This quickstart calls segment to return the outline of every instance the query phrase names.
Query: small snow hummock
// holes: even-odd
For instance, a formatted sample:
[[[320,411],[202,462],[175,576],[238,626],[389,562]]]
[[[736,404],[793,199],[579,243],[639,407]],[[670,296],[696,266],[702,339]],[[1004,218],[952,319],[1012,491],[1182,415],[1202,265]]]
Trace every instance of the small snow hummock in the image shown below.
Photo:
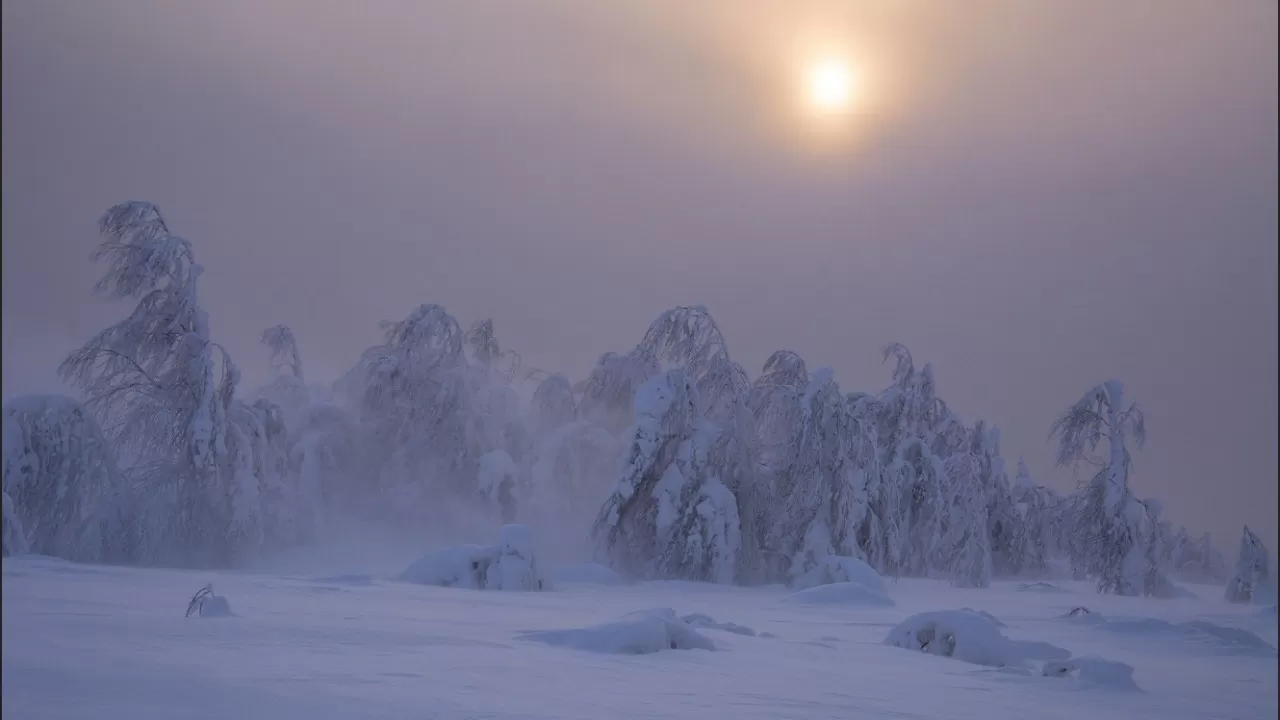
[[[848,556],[827,555],[820,562],[807,572],[795,579],[791,584],[793,590],[803,590],[823,585],[851,582],[859,584],[882,595],[887,594],[883,578],[868,564],[862,560]]]
[[[1061,594],[1068,593],[1069,591],[1057,585],[1045,582],[1026,582],[1017,584],[1016,590],[1022,592],[1048,593],[1051,594]]]
[[[839,582],[812,587],[791,594],[784,599],[786,602],[809,604],[886,607],[894,605],[893,600],[883,593],[856,582]]]
[[[532,531],[525,525],[504,525],[500,532],[499,543],[489,546],[464,545],[447,548],[428,555],[416,561],[400,575],[400,580],[419,584],[476,589],[524,591],[547,590],[550,586],[540,571],[534,552]]]
[[[1051,660],[1045,663],[1042,669],[1042,675],[1049,677],[1074,678],[1079,685],[1120,690],[1141,691],[1133,679],[1134,668],[1126,663],[1109,660],[1095,656],[1086,656],[1069,659],[1059,660]]]
[[[523,633],[520,638],[558,646],[587,651],[616,654],[646,654],[669,650],[716,650],[714,643],[681,618],[671,608],[660,608],[630,613],[617,621],[580,629],[534,631]]]
[[[200,617],[228,617],[232,615],[229,602],[225,597],[214,595],[212,584],[207,584],[192,597],[186,612],[186,617],[190,617],[194,614]]]
[[[974,664],[995,667],[1016,667],[1022,664],[1018,646],[1003,635],[991,619],[970,611],[954,610],[921,613],[907,618],[889,632],[884,644],[955,659]]]
[[[736,634],[753,637],[757,635],[756,631],[751,628],[731,622],[718,622],[708,615],[697,613],[682,616],[683,621],[692,627],[724,631]]]

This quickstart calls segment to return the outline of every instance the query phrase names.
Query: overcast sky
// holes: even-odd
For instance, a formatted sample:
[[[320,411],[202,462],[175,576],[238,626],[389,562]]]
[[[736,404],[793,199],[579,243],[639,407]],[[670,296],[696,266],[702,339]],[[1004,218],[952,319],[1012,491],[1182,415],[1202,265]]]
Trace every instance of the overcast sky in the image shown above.
[[[1146,409],[1150,442],[1136,457],[1136,491],[1163,499],[1173,520],[1212,532],[1233,561],[1242,522],[1277,537],[1277,12],[1274,0],[1075,0],[802,2],[303,0],[5,0],[3,7],[3,395],[60,390],[53,367],[66,353],[128,310],[92,297],[94,221],[110,205],[129,198],[155,201],[207,270],[200,289],[214,332],[255,384],[267,365],[257,334],[271,323],[293,326],[311,379],[331,380],[378,338],[376,325],[427,301],[444,305],[464,323],[492,316],[502,345],[521,351],[527,364],[580,377],[602,352],[629,350],[657,312],[678,304],[706,304],[725,331],[733,354],[754,374],[774,349],[797,350],[812,367],[833,366],[844,390],[878,390],[890,380],[879,349],[895,340],[935,367],[941,394],[966,421],[984,418],[1001,428],[1010,471],[1023,454],[1037,479],[1065,489],[1074,478],[1052,468],[1047,432],[1053,417],[1094,384],[1115,376]],[[850,57],[863,88],[840,130],[797,107],[795,63],[819,45]]]

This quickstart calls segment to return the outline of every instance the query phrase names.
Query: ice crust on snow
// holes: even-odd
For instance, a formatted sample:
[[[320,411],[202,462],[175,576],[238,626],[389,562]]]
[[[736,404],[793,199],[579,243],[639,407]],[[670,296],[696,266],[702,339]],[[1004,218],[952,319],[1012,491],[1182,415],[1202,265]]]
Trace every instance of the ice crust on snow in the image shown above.
[[[670,650],[716,650],[715,644],[669,608],[658,608],[631,613],[616,621],[580,629],[533,631],[522,634],[521,638],[558,646],[593,652],[616,654],[647,654]]]
[[[532,532],[526,525],[504,525],[500,532],[499,543],[489,546],[463,545],[446,548],[419,559],[401,574],[399,580],[420,584],[482,590],[535,591],[549,589],[550,585],[540,571],[534,551]]]

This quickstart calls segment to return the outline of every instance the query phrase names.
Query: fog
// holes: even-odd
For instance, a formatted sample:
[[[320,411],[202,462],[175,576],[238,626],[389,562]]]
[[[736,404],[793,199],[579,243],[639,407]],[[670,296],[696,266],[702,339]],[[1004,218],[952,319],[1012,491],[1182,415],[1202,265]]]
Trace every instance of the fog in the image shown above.
[[[1242,523],[1258,529],[1274,549],[1277,532],[1277,7],[1263,0],[1106,2],[755,2],[581,2],[349,3],[294,0],[54,2],[8,0],[3,15],[3,396],[62,391],[55,368],[65,355],[129,309],[93,296],[95,220],[107,207],[130,198],[155,202],[206,268],[200,290],[216,338],[243,369],[247,388],[266,381],[267,355],[257,337],[270,324],[294,328],[311,381],[334,381],[380,338],[377,324],[428,302],[442,304],[464,323],[491,317],[503,346],[520,352],[525,365],[582,379],[602,352],[631,349],[658,312],[675,305],[705,304],[723,329],[735,359],[754,375],[773,350],[794,349],[814,367],[832,366],[844,390],[876,391],[890,382],[879,350],[895,340],[935,367],[941,395],[961,417],[999,426],[1006,460],[1024,456],[1036,479],[1069,490],[1076,478],[1054,467],[1049,424],[1090,386],[1115,376],[1146,411],[1150,443],[1135,456],[1137,494],[1160,497],[1171,519],[1214,534],[1218,548],[1233,556]],[[794,108],[791,72],[797,45],[834,42],[845,47],[868,71],[867,100],[838,139],[819,133]]]

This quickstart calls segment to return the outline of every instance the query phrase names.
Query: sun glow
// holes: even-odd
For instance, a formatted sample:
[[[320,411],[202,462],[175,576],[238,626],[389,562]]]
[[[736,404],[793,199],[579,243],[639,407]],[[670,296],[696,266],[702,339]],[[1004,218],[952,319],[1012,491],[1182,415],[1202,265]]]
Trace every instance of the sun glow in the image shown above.
[[[816,112],[828,115],[848,112],[855,99],[855,76],[848,62],[838,58],[824,58],[813,63],[805,70],[804,87],[808,105]]]

